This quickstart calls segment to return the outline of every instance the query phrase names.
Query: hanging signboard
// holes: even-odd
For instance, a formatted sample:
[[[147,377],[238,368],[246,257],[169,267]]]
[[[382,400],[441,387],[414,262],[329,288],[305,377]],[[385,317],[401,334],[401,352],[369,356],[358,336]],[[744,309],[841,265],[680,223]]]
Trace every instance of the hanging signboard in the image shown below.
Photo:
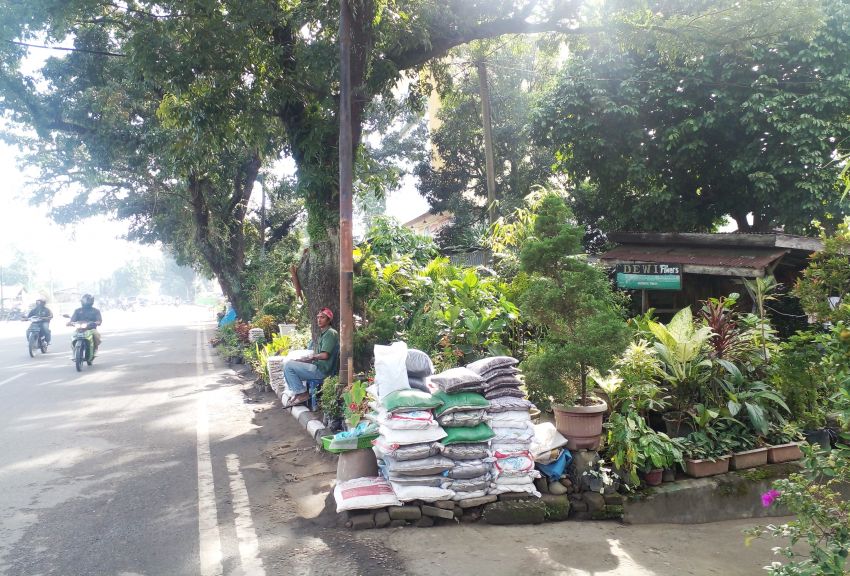
[[[624,289],[669,290],[681,290],[681,264],[645,263],[633,263],[631,264],[617,264],[616,269],[617,287]]]

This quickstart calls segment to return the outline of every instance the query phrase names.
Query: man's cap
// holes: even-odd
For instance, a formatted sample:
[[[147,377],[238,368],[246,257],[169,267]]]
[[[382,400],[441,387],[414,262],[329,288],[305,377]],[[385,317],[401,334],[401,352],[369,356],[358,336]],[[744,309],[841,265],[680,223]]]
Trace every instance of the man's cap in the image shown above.
[[[333,313],[329,308],[325,307],[320,310],[319,313],[324,315],[331,321],[333,321],[334,317]]]

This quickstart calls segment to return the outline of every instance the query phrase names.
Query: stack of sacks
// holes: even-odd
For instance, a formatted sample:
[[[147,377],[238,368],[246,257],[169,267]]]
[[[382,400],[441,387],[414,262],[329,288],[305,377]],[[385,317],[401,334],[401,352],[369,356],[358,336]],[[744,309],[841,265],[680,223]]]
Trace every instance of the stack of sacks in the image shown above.
[[[526,398],[520,387],[522,383],[520,371],[516,368],[517,360],[506,356],[497,356],[476,361],[466,367],[478,374],[485,382],[484,395],[489,400],[488,421],[494,433],[491,443],[491,454],[493,458],[493,480],[489,489],[489,494],[499,494],[512,492],[526,493],[541,497],[534,485],[534,479],[540,477],[540,473],[535,469],[534,462],[530,449],[534,436],[534,429],[529,412],[533,405]]]
[[[431,359],[426,353],[416,349],[407,349],[406,368],[409,386],[414,389],[417,389],[426,392],[431,392],[428,385],[431,376],[434,372],[434,368]]]
[[[461,392],[474,392],[479,393],[484,392],[485,382],[478,373],[466,367],[460,367],[447,370],[431,377],[431,384],[441,391],[450,394]]]
[[[435,410],[438,421],[447,434],[441,441],[442,455],[454,461],[454,467],[447,471],[443,487],[455,491],[454,500],[462,500],[485,496],[491,480],[491,467],[492,459],[489,454],[489,440],[494,433],[484,421],[489,403],[482,395],[472,392],[460,392],[449,394],[441,390],[433,395],[443,404]]]
[[[440,401],[429,394],[418,390],[406,389],[389,393],[383,400],[378,408],[377,419],[380,435],[374,442],[374,450],[379,460],[379,468],[390,483],[398,499],[403,502],[414,500],[432,501],[452,499],[454,491],[442,487],[445,473],[454,466],[454,462],[441,454],[438,441],[446,437],[446,433],[439,425],[433,415],[433,410],[441,405]]]

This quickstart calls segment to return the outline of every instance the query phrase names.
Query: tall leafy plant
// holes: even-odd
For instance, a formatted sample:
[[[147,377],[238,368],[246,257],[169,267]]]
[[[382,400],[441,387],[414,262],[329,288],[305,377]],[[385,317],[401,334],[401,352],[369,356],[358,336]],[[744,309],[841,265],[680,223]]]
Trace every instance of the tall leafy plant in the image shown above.
[[[527,287],[520,298],[521,308],[527,319],[541,326],[544,333],[537,346],[524,363],[529,391],[536,401],[578,402],[582,405],[589,405],[587,379],[590,370],[605,371],[612,365],[616,355],[623,351],[629,340],[629,330],[623,318],[621,299],[613,291],[604,273],[581,257],[581,240],[585,231],[574,223],[573,215],[561,197],[551,193],[541,201],[531,237],[525,244],[520,255],[521,269],[530,275]]]
[[[706,347],[713,334],[710,327],[695,325],[690,308],[684,308],[675,314],[667,325],[653,321],[648,321],[648,327],[656,339],[654,347],[662,361],[662,378],[669,385],[674,406],[677,410],[685,410],[691,405],[699,400],[701,388],[711,377],[712,362],[708,357]]]

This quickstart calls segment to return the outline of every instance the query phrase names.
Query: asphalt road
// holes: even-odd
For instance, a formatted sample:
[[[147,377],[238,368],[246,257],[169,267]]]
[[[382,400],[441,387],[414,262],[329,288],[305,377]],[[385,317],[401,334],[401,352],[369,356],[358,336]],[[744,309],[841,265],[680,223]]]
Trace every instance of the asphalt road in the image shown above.
[[[213,327],[207,310],[188,308],[151,308],[134,313],[104,312],[103,345],[94,365],[77,374],[70,358],[70,328],[61,326],[62,318],[53,321],[53,343],[47,354],[29,358],[24,337],[26,323],[0,322],[0,575],[37,575],[161,574],[166,575],[265,574],[247,495],[246,467],[250,482],[263,481],[255,476],[269,471],[257,458],[256,439],[252,434],[252,412],[230,370],[212,358],[208,343]]]

